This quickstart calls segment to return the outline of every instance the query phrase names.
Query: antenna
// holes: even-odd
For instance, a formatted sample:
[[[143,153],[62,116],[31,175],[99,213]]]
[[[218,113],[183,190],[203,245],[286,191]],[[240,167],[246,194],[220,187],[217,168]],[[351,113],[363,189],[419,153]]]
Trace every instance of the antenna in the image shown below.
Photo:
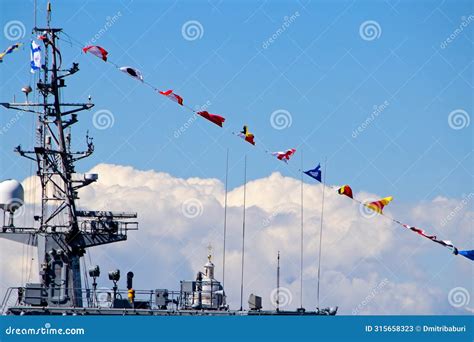
[[[304,223],[303,208],[304,204],[303,195],[303,172],[301,172],[301,216],[301,223],[300,250],[300,308],[303,312],[304,311],[303,306],[303,262],[304,254],[303,256],[304,240]],[[303,170],[303,153],[301,150],[301,170]]]
[[[210,242],[207,247],[208,253],[208,259],[210,262],[212,255],[212,245]]]
[[[50,28],[51,16],[51,3],[52,2],[48,1],[47,6],[47,27]]]
[[[225,199],[224,216],[223,247],[223,264],[222,283],[222,287],[225,288],[225,267],[226,245],[226,237],[227,215],[227,206],[228,184],[228,168],[229,154],[229,150],[227,147],[226,160],[226,165],[225,186]]]
[[[245,225],[246,203],[246,182],[247,174],[246,176],[247,168],[247,157],[245,154],[244,161],[244,198],[243,217],[242,238],[242,250],[241,271],[241,281],[240,302],[240,311],[244,310],[243,309],[243,300],[244,268],[244,264],[245,242]]]
[[[327,157],[325,158],[324,171],[324,182],[322,182],[322,200],[321,211],[320,230],[319,251],[318,269],[317,282],[317,305],[319,311],[320,305],[320,275],[321,267],[322,245],[322,241],[323,223],[323,219],[325,192],[326,171],[327,167]]]
[[[279,296],[280,288],[280,251],[278,251],[277,260],[277,292],[276,305],[277,303],[276,311],[279,312],[279,304],[280,294]]]
[[[37,0],[34,0],[34,26],[36,29],[37,25]]]

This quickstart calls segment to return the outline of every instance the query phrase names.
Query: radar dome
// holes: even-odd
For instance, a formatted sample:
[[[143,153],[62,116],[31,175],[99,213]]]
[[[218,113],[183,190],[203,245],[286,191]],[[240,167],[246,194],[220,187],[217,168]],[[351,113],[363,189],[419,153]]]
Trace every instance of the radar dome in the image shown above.
[[[6,211],[10,211],[12,212],[16,209],[23,205],[24,201],[24,190],[21,184],[15,180],[10,179],[0,182],[0,208]]]

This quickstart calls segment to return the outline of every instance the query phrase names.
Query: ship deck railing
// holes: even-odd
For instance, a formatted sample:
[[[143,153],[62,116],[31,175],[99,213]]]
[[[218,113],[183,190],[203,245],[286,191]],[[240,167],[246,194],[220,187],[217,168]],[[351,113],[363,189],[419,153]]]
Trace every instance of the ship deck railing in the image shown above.
[[[188,292],[163,289],[147,290],[135,290],[135,296],[133,301],[129,300],[129,289],[117,289],[106,287],[97,287],[95,292],[93,288],[81,288],[82,301],[83,305],[81,308],[102,309],[110,309],[117,308],[117,305],[125,305],[121,308],[156,310],[163,309],[176,311],[192,309],[195,298],[200,293],[202,297],[211,299],[211,304],[207,309],[216,309],[225,310],[225,307],[218,307],[216,303],[212,303],[214,291],[203,290]],[[32,305],[25,303],[26,287],[9,287],[6,292],[1,303],[0,314],[5,315],[10,307],[29,307]],[[41,296],[30,296],[27,298],[41,300],[47,303],[47,297],[43,295]],[[53,308],[58,308],[62,305],[54,304],[37,305],[38,307],[47,306]],[[199,286],[216,284],[215,282],[201,281]],[[166,293],[165,301],[157,299],[157,294],[162,295]],[[55,292],[61,291],[61,287],[54,287]],[[49,289],[45,289],[46,294]]]

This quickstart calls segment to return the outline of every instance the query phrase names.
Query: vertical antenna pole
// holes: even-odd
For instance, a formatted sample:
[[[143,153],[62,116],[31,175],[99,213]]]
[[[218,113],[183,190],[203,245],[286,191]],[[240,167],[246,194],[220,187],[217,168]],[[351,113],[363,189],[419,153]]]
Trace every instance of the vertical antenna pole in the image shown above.
[[[303,261],[304,255],[303,251],[304,245],[304,223],[303,208],[304,204],[303,195],[303,172],[301,171],[301,216],[301,228],[300,235],[301,233],[300,240],[300,308],[303,308]],[[304,170],[303,169],[303,152],[301,149],[301,170]]]
[[[246,177],[247,169],[247,158],[245,154],[244,165],[244,198],[243,217],[242,238],[242,249],[241,270],[241,281],[240,302],[240,311],[244,310],[243,309],[243,298],[244,278],[244,264],[245,242],[245,225],[246,203],[246,183],[247,175]]]
[[[279,305],[280,293],[279,295],[280,289],[280,251],[278,251],[277,262],[277,290],[276,307],[276,311],[279,312]]]
[[[227,147],[226,161],[226,165],[225,186],[225,199],[224,216],[223,247],[223,265],[222,282],[222,286],[225,290],[224,284],[225,286],[225,268],[226,246],[226,236],[227,214],[227,206],[228,184],[228,170],[229,154],[229,150]]]
[[[34,28],[38,27],[37,26],[37,0],[34,0]]]
[[[50,28],[51,16],[51,3],[52,2],[48,1],[47,6],[47,27]]]
[[[323,176],[324,182],[322,182],[322,200],[321,211],[320,230],[319,251],[318,269],[317,282],[317,305],[319,311],[320,305],[320,275],[321,267],[322,245],[322,241],[323,223],[323,219],[325,191],[326,172],[327,166],[327,156],[325,159],[324,170],[324,174]]]

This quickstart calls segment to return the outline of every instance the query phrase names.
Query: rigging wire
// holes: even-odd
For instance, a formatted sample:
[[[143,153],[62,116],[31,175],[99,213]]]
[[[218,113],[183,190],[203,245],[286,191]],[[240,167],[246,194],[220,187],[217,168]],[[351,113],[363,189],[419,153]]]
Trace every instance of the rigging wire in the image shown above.
[[[325,193],[325,187],[323,184],[322,189],[322,200],[321,209],[320,226],[319,253],[318,263],[317,284],[317,307],[319,311],[320,305],[320,280],[321,266],[322,248],[322,244],[323,222],[324,205]],[[326,173],[327,167],[327,157],[325,158],[324,169],[324,181],[327,181],[327,177]]]
[[[245,230],[246,208],[246,194],[247,172],[247,157],[245,154],[244,163],[244,185],[243,210],[243,214],[242,237],[242,241],[241,264],[241,282],[240,287],[241,285],[240,292],[240,311],[244,310],[243,309],[243,302],[244,280],[244,271],[245,249]]]
[[[303,180],[303,173],[301,171],[301,213],[300,217],[301,215],[300,248],[300,308],[303,308],[303,277],[304,249],[303,251],[304,245],[304,204],[303,187],[304,183]],[[301,149],[301,167],[303,170],[303,153]]]
[[[226,242],[227,220],[227,208],[228,186],[228,175],[229,153],[229,148],[227,148],[226,155],[226,166],[225,185],[225,189],[224,210],[224,218],[223,239],[223,260],[222,283],[222,287],[225,288],[224,286],[225,282],[225,268],[226,246]]]

